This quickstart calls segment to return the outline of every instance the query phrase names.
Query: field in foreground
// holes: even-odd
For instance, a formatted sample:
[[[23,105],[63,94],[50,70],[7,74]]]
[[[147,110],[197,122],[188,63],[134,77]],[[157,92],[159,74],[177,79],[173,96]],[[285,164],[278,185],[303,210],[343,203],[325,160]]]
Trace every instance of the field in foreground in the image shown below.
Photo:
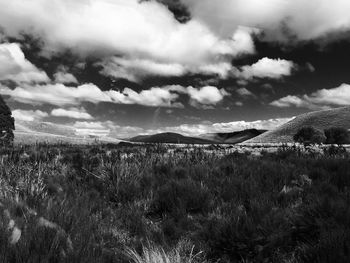
[[[228,155],[226,149],[188,148],[165,147],[160,145],[127,147],[103,146],[35,145],[3,149],[0,156],[0,262],[147,262],[151,263],[174,262],[350,262],[350,155],[342,148],[332,147],[318,151],[293,147],[280,147],[274,154],[260,148],[258,153],[232,151]]]

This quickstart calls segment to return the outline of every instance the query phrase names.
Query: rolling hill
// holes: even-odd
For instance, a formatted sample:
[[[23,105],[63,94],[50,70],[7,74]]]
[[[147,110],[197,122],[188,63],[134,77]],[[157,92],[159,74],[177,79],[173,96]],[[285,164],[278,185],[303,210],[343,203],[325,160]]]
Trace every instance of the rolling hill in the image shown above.
[[[339,108],[312,112],[300,115],[288,122],[273,130],[266,132],[261,135],[247,141],[244,143],[288,143],[293,142],[293,137],[301,127],[310,126],[322,130],[332,127],[336,127],[350,129],[350,106]]]
[[[75,137],[75,129],[69,126],[61,125],[48,122],[28,121],[16,120],[15,124],[16,130],[16,131],[21,132],[36,132],[45,133],[64,136],[73,137]]]
[[[33,144],[38,142],[55,143],[83,144],[89,144],[97,142],[106,143],[119,143],[122,141],[117,139],[108,137],[103,137],[81,136],[77,135],[75,128],[68,126],[51,123],[47,122],[27,121],[23,121],[17,120],[15,123],[16,130],[14,132],[14,142],[18,144]]]

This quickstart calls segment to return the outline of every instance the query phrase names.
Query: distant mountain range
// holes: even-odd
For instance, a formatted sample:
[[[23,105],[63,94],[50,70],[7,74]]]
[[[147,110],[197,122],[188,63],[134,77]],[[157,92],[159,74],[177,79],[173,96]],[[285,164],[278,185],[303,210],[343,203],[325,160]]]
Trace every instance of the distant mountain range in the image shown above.
[[[146,143],[163,143],[186,144],[234,144],[242,142],[255,137],[267,131],[265,130],[248,129],[250,130],[227,133],[213,133],[203,134],[196,137],[185,136],[177,133],[162,133],[151,135],[142,135],[133,137],[126,140],[133,142]]]
[[[275,129],[262,134],[247,141],[244,143],[288,143],[293,142],[293,137],[302,127],[311,126],[318,129],[323,130],[332,127],[344,128],[350,130],[350,106],[339,108],[312,112],[300,115],[288,122]]]

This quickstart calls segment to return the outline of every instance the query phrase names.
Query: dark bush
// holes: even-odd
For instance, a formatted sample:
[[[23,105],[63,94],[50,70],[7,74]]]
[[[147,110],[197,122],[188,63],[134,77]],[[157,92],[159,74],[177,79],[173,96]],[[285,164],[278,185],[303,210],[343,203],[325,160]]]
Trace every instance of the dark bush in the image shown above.
[[[306,144],[318,144],[323,143],[326,141],[326,137],[323,132],[313,127],[303,127],[295,134],[293,138],[295,142]]]
[[[326,140],[326,144],[336,144],[340,145],[342,144],[346,144],[350,142],[350,138],[348,130],[344,128],[340,128],[332,127],[333,128],[326,129],[325,132]]]

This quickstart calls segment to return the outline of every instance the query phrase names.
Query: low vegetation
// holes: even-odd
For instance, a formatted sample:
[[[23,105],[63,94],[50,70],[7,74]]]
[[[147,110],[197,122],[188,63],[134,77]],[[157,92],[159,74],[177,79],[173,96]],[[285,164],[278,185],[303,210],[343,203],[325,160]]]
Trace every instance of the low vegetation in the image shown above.
[[[349,155],[344,148],[333,146],[321,152],[297,147],[282,147],[275,153],[269,153],[263,149],[257,154],[235,152],[223,156],[220,149],[194,148],[171,148],[159,145],[147,146],[106,146],[34,145],[2,149],[0,156],[0,262],[147,262],[151,263],[216,262],[348,262],[350,257],[350,170]]]
[[[296,142],[306,144],[319,144],[323,143],[328,144],[336,144],[341,145],[345,144],[350,143],[350,139],[349,132],[346,128],[333,127],[326,129],[323,131],[315,128],[311,126],[307,126],[309,127],[304,127],[298,130],[298,132],[294,135],[293,140]]]

